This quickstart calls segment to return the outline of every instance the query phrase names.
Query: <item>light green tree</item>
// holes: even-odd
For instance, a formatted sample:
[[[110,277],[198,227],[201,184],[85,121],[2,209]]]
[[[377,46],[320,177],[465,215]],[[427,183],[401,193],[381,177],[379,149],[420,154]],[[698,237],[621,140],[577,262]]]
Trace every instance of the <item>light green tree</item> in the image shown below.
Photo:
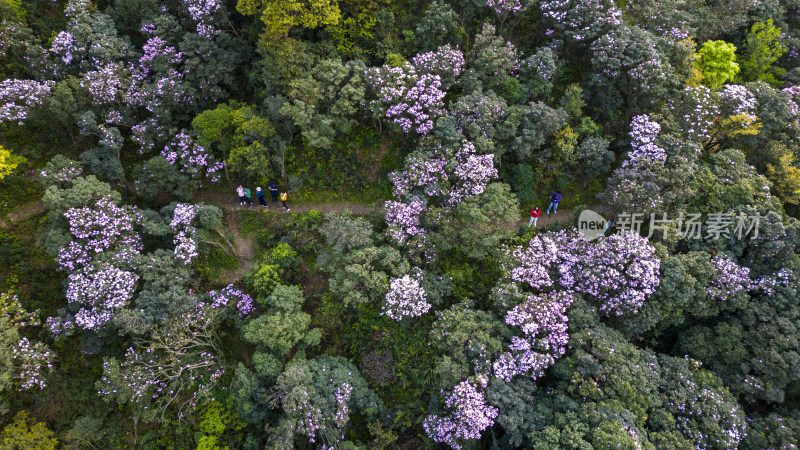
[[[740,69],[739,64],[736,62],[735,45],[719,40],[717,41],[706,41],[696,55],[697,61],[703,76],[703,83],[711,89],[715,90],[721,87],[725,82],[734,78],[738,73]]]
[[[45,424],[40,422],[34,422],[30,420],[26,411],[20,411],[15,417],[13,422],[4,428],[0,436],[0,448],[7,450],[26,450],[30,449],[45,450],[54,450],[58,442],[53,436],[53,432],[47,428]]]
[[[759,22],[753,25],[745,40],[741,65],[741,78],[748,81],[763,81],[775,87],[779,86],[778,78],[786,72],[783,68],[772,66],[787,50],[781,44],[781,29],[773,26],[773,22],[770,18],[767,22]]]
[[[244,15],[254,15],[259,14],[265,25],[265,38],[284,38],[292,28],[298,26],[306,28],[314,28],[322,26],[336,25],[339,21],[341,14],[337,1],[329,0],[239,0],[237,4],[237,10]]]

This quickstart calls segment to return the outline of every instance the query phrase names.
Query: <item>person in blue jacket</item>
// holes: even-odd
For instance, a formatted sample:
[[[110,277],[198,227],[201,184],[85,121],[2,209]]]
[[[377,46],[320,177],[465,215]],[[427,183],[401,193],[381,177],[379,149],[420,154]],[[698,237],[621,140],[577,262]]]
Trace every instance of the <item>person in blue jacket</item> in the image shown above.
[[[550,203],[547,210],[548,217],[550,217],[550,210],[552,209],[555,214],[557,211],[558,204],[561,199],[561,195],[560,191],[556,190],[553,194],[550,195],[551,202]]]
[[[264,199],[264,192],[261,187],[257,187],[256,190],[256,194],[260,204],[263,207],[267,207],[267,204]]]
[[[271,181],[267,188],[271,191],[270,192],[272,201],[272,203],[276,203],[278,200],[278,194],[279,189],[277,183],[274,182],[276,181]]]

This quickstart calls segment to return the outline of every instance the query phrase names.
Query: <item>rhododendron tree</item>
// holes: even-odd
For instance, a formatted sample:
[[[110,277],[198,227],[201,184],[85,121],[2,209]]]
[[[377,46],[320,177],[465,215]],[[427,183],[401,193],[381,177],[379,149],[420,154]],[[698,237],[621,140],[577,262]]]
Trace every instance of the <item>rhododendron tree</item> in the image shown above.
[[[418,268],[413,275],[407,274],[399,278],[390,279],[390,285],[383,308],[383,314],[395,320],[401,320],[406,317],[418,317],[430,311],[431,305],[427,300],[427,295],[424,289],[421,285],[421,272]]]
[[[445,399],[445,407],[448,411],[448,415],[441,416],[437,415],[428,416],[423,423],[423,427],[428,435],[436,442],[442,442],[455,449],[462,449],[461,440],[479,439],[482,431],[492,426],[498,414],[498,409],[487,404],[483,391],[488,386],[488,378],[484,376],[477,376],[472,380],[465,380],[458,384],[447,395]]]
[[[47,81],[39,82],[31,80],[7,79],[0,82],[0,123],[7,122],[16,122],[21,126],[27,117],[30,110],[35,107],[42,104],[44,100],[50,93],[55,84],[53,81]]]
[[[509,351],[499,356],[493,363],[494,376],[508,382],[516,375],[529,374],[534,381],[543,375],[545,370],[558,358],[564,354],[569,338],[566,312],[573,300],[572,295],[566,292],[556,292],[543,296],[530,296],[521,304],[506,312],[505,321],[508,325],[519,327],[524,336],[512,336]]]
[[[210,395],[225,370],[219,358],[220,352],[217,330],[222,310],[201,304],[195,308],[182,315],[169,319],[147,339],[135,339],[133,347],[129,347],[122,362],[114,358],[107,358],[103,364],[103,376],[96,384],[99,394],[108,401],[116,400],[120,404],[129,403],[147,421],[165,420],[168,410],[177,409],[179,419],[193,409],[198,403]]]
[[[553,28],[567,37],[576,41],[590,41],[598,37],[620,25],[622,13],[612,1],[606,0],[592,0],[588,1],[574,0],[548,0],[540,2],[539,6],[543,16],[553,21]]]
[[[384,66],[380,68],[369,69],[366,76],[367,80],[375,91],[376,99],[369,104],[376,116],[389,119],[400,127],[404,133],[408,133],[412,131],[420,135],[428,134],[433,128],[434,120],[445,111],[443,99],[446,93],[442,89],[441,76],[433,74],[420,73],[408,62],[399,67]]]

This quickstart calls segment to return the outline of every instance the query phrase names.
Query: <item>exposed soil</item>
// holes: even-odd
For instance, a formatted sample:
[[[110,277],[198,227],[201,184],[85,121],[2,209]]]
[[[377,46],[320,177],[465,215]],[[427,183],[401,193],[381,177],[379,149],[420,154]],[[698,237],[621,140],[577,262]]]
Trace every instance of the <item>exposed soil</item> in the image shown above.
[[[7,228],[45,211],[44,204],[40,201],[34,202],[19,206],[10,211],[4,218],[0,218],[0,228]]]

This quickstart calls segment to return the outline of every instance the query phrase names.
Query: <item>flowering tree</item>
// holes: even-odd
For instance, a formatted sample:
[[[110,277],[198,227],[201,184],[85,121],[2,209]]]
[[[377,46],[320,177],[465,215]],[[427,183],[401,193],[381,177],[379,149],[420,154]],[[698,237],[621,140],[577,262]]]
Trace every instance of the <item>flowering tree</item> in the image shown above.
[[[375,92],[377,98],[369,104],[377,117],[384,117],[399,125],[403,132],[407,133],[413,131],[421,135],[429,133],[433,128],[434,120],[445,111],[443,100],[445,93],[442,89],[442,83],[439,75],[424,73],[420,74],[416,68],[407,62],[399,67],[386,66],[368,69],[366,77]]]
[[[497,177],[492,155],[477,155],[473,144],[465,140],[456,151],[445,149],[431,140],[425,144],[433,146],[431,152],[414,154],[407,159],[407,170],[391,174],[394,187],[394,195],[403,201],[386,201],[388,233],[396,242],[422,249],[425,245],[425,230],[420,224],[420,218],[432,207],[436,205],[451,208],[468,199],[479,196],[484,193],[490,180]]]
[[[173,408],[177,409],[179,418],[192,409],[214,389],[224,370],[218,356],[221,352],[218,341],[217,330],[222,309],[201,303],[194,309],[180,316],[169,319],[163,326],[155,330],[149,338],[135,340],[133,347],[128,348],[122,363],[111,357],[105,360],[103,376],[96,384],[99,394],[108,401],[115,400],[120,404],[130,403],[141,417],[148,421],[165,420],[167,411]]]
[[[505,318],[506,324],[519,327],[523,333],[523,337],[513,336],[508,347],[510,351],[500,355],[493,363],[494,376],[508,382],[516,375],[529,374],[534,381],[543,375],[545,370],[559,357],[564,354],[569,337],[566,312],[573,300],[572,295],[566,292],[555,292],[545,296],[530,296],[521,304],[508,311]]]
[[[540,8],[543,16],[553,21],[553,28],[572,40],[579,41],[591,41],[617,26],[621,23],[622,13],[611,0],[592,0],[588,1],[574,0],[547,0],[540,2]],[[552,34],[553,30],[548,33]]]
[[[654,143],[659,134],[661,129],[660,125],[656,122],[652,121],[648,115],[634,116],[631,122],[631,132],[630,132],[632,151],[628,155],[628,159],[622,163],[622,167],[637,167],[640,163],[644,164],[649,162],[662,163],[666,161],[667,156],[665,150]]]
[[[465,59],[464,55],[458,48],[454,48],[449,44],[432,51],[415,55],[412,59],[412,63],[418,72],[436,75],[440,77],[442,89],[446,90],[456,83],[465,66]]]
[[[1,293],[0,298],[0,350],[0,397],[11,387],[16,384],[19,390],[29,390],[35,388],[43,389],[46,385],[45,375],[52,369],[54,354],[47,346],[40,342],[31,341],[26,337],[20,337],[19,330],[26,327],[40,326],[39,311],[29,312],[23,308],[17,296],[9,293]],[[4,401],[0,401],[0,412],[5,408]]]
[[[461,440],[479,439],[482,431],[492,426],[498,414],[498,409],[487,404],[483,391],[488,386],[488,378],[484,376],[477,376],[472,380],[465,380],[455,386],[445,399],[445,407],[449,410],[449,414],[445,416],[432,415],[427,417],[423,423],[423,427],[428,435],[436,442],[442,442],[456,449],[462,449]]]
[[[368,387],[366,382],[356,368],[344,358],[323,355],[311,360],[302,360],[290,365],[278,378],[272,390],[270,404],[281,411],[281,419],[276,427],[270,427],[270,446],[277,448],[291,448],[295,446],[295,435],[300,435],[310,443],[320,445],[324,448],[333,448],[344,440],[344,436],[350,424],[350,414],[357,411],[368,419],[389,419],[382,401]]]
[[[52,81],[47,81],[39,82],[31,80],[7,79],[0,82],[0,123],[16,121],[21,126],[27,117],[29,111],[36,106],[41,105],[46,97],[50,94],[51,90],[56,84]]]
[[[741,267],[728,257],[714,256],[711,261],[713,275],[705,289],[708,298],[714,301],[725,301],[746,291],[750,288],[751,283],[749,277],[750,269],[746,267]]]
[[[401,320],[405,317],[418,317],[428,312],[431,308],[431,304],[427,302],[427,295],[424,289],[421,285],[421,271],[417,268],[413,276],[408,274],[398,278],[394,278],[390,280],[390,285],[383,308],[383,314],[395,320]]]

